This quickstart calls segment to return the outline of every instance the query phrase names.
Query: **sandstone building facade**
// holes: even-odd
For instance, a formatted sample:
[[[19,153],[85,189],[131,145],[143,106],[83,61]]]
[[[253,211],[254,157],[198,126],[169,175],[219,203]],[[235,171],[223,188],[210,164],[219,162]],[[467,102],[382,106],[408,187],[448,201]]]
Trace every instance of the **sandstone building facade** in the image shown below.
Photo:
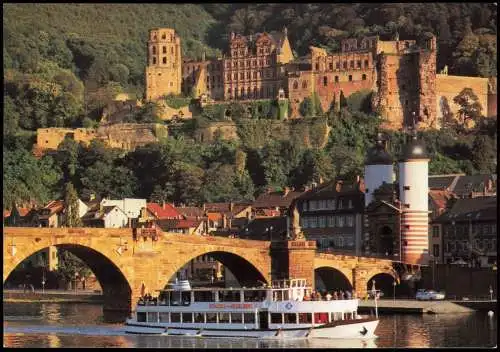
[[[300,118],[299,107],[302,101],[316,94],[324,111],[339,105],[341,95],[345,97],[360,91],[372,91],[372,107],[378,111],[384,120],[384,128],[399,129],[418,123],[419,128],[440,128],[444,111],[440,107],[444,97],[448,102],[464,88],[475,82],[467,77],[458,77],[459,85],[453,85],[450,91],[448,81],[458,79],[451,76],[436,75],[436,38],[432,36],[418,44],[415,40],[396,40],[384,41],[377,36],[341,40],[341,51],[329,54],[325,49],[311,46],[309,55],[301,58],[294,57],[287,30],[259,33],[245,36],[231,32],[226,54],[219,58],[207,59],[203,56],[201,61],[184,59],[181,63],[179,38],[172,29],[158,28],[150,31],[150,38],[148,42],[148,66],[146,70],[146,95],[148,100],[155,100],[164,95],[181,93],[195,97],[207,96],[216,101],[227,101],[236,100],[244,102],[260,99],[276,99],[280,91],[284,93],[290,107],[289,118]],[[475,78],[478,82],[484,114],[489,117],[496,116],[496,82],[485,78]],[[166,33],[166,47],[157,36]]]

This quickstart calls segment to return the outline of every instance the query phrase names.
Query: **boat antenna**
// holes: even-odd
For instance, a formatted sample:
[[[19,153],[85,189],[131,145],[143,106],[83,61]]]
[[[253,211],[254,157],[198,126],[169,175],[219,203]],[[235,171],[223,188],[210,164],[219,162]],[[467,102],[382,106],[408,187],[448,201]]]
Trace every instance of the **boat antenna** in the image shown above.
[[[374,297],[375,307],[375,313],[377,320],[378,318],[378,312],[377,297],[378,295],[375,286],[375,280],[373,280],[372,283],[372,292]]]

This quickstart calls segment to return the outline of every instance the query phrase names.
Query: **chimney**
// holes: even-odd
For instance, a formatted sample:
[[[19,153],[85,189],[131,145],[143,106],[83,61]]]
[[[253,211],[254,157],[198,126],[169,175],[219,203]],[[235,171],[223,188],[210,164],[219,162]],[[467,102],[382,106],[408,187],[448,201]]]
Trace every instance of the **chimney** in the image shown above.
[[[343,183],[344,182],[340,180],[336,182],[336,187],[335,185],[336,192],[340,192],[342,188]]]

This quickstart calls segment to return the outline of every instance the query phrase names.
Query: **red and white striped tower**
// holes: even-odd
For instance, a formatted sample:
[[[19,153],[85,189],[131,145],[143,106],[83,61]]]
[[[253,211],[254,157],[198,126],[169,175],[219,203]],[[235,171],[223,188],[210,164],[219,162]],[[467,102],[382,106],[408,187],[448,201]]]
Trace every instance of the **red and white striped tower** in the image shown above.
[[[399,161],[399,196],[401,203],[401,259],[402,263],[427,265],[429,260],[429,255],[428,224],[429,220],[428,201],[428,164],[430,160],[425,147],[422,141],[417,140],[416,136],[412,136],[412,139],[405,145],[402,157]]]

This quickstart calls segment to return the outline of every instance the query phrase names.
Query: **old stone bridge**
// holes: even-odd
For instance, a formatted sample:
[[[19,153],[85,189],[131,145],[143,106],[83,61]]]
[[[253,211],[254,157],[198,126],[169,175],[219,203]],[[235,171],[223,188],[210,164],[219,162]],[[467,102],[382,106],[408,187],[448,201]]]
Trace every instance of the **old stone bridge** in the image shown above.
[[[343,288],[354,289],[360,296],[365,294],[370,280],[379,274],[387,277],[391,281],[398,276],[390,260],[317,253],[315,241],[290,241],[272,242],[188,235],[160,232],[148,229],[60,228],[37,228],[5,227],[3,234],[4,261],[3,274],[3,283],[7,280],[10,274],[20,263],[31,255],[50,246],[66,249],[82,259],[91,269],[99,281],[103,290],[105,309],[130,309],[145,289],[150,292],[164,287],[180,268],[198,256],[208,254],[228,268],[235,276],[241,285],[250,285],[260,282],[269,284],[272,279],[287,277],[294,278],[307,278],[309,285],[315,285],[315,275],[320,277],[328,289]]]

